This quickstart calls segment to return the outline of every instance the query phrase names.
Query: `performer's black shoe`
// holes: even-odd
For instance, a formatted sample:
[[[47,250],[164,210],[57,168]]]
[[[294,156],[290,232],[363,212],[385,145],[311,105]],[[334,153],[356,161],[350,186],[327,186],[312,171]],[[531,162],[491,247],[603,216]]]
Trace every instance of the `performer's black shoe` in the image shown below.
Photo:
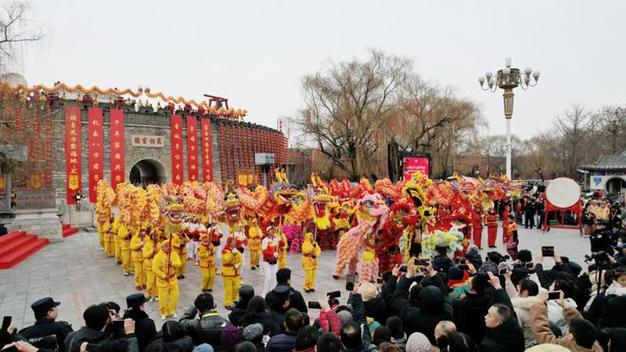
[[[333,275],[333,279],[338,280],[340,279],[340,277],[336,275]]]
[[[252,265],[251,270],[256,270],[256,268],[257,267],[253,266]]]

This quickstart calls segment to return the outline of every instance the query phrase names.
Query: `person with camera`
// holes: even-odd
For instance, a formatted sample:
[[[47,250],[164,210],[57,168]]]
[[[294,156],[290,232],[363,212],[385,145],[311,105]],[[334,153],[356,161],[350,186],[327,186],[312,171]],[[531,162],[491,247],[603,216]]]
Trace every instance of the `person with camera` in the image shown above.
[[[147,300],[143,293],[136,293],[126,297],[126,300],[128,308],[124,315],[124,319],[132,319],[135,323],[135,332],[138,342],[139,351],[143,351],[148,344],[154,337],[157,333],[155,325],[153,320],[149,318],[149,317],[145,311],[145,304]]]
[[[358,282],[352,287],[352,291],[348,299],[348,303],[352,308],[352,321],[348,321],[342,325],[340,333],[340,340],[343,346],[345,352],[366,352],[376,348],[372,341],[372,337],[369,329],[367,323],[365,311],[361,295],[357,293],[360,284]]]
[[[485,333],[485,324],[484,317],[491,306],[498,303],[503,304],[513,309],[510,299],[501,285],[500,278],[496,275],[489,271],[480,271],[472,277],[471,288],[460,300],[454,302],[454,321],[459,331],[465,332],[475,341],[481,341]]]
[[[216,351],[225,350],[228,346],[222,345],[221,336],[223,331],[232,325],[227,319],[219,315],[213,296],[209,293],[202,293],[196,297],[193,306],[186,310],[179,322],[183,330],[193,339],[194,345],[199,345],[203,343],[209,343]]]
[[[417,289],[417,301],[419,301],[419,306],[414,306],[409,303],[409,289],[411,285],[415,280],[419,280],[414,263],[407,263],[407,272],[398,279],[395,290],[390,305],[403,321],[405,332],[409,335],[415,332],[421,332],[427,336],[431,343],[435,343],[434,332],[435,327],[441,320],[452,320],[453,316],[453,307],[447,294],[447,290],[441,279],[429,261],[425,267],[425,275],[418,284]],[[397,277],[400,273],[400,267],[396,267],[391,273]]]
[[[530,318],[532,330],[538,344],[549,343],[563,346],[574,352],[601,352],[603,349],[596,340],[596,328],[592,323],[582,318],[582,317],[575,307],[566,306],[563,301],[563,296],[558,300],[565,318],[568,324],[568,331],[565,337],[556,337],[550,328],[548,320],[548,309],[546,305],[548,298],[548,294],[542,294],[538,296],[539,301],[530,308]]]
[[[61,302],[56,302],[50,297],[46,297],[36,301],[31,305],[36,321],[33,326],[22,329],[19,333],[22,337],[26,339],[29,343],[34,344],[42,338],[48,336],[52,335],[56,336],[56,342],[60,351],[64,350],[64,341],[68,334],[73,331],[72,326],[68,323],[64,321],[56,321],[58,314],[58,307]]]
[[[126,352],[138,352],[138,342],[135,336],[135,322],[131,319],[118,320],[115,316],[111,314],[107,305],[103,304],[93,305],[87,308],[83,314],[83,318],[85,322],[85,326],[78,330],[69,334],[64,341],[65,348],[65,352],[94,352],[103,351]],[[108,336],[105,332],[110,325],[114,331],[119,329],[123,337],[118,339],[113,336]]]

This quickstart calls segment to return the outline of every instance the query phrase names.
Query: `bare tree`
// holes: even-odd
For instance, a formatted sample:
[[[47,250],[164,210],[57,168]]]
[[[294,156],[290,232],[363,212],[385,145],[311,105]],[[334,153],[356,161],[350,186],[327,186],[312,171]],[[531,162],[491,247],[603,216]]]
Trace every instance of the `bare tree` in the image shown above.
[[[0,63],[4,64],[8,61],[15,59],[15,52],[18,46],[30,42],[35,42],[41,40],[44,36],[40,28],[32,23],[28,18],[29,7],[25,2],[17,1],[6,2],[0,6]]]
[[[370,163],[379,148],[376,137],[383,129],[388,118],[394,114],[401,97],[401,90],[411,72],[412,66],[409,60],[395,56],[388,56],[379,51],[372,50],[367,61],[354,60],[347,62],[331,63],[328,69],[304,77],[303,84],[305,106],[298,121],[302,132],[314,139],[315,143],[323,154],[329,157],[338,168],[354,180],[360,176],[369,174],[375,170],[375,163]]]

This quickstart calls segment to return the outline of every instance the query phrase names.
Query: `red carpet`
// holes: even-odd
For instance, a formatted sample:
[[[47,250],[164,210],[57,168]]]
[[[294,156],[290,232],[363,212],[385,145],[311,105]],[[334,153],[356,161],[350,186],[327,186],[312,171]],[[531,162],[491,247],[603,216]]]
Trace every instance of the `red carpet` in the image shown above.
[[[46,246],[48,243],[48,239],[38,239],[38,236],[26,234],[26,232],[21,231],[19,232],[11,232],[4,236],[0,237],[0,269],[7,269],[13,267],[35,253],[40,249]]]
[[[73,235],[79,232],[79,229],[74,228],[72,227],[68,224],[62,224],[62,236],[65,238]]]

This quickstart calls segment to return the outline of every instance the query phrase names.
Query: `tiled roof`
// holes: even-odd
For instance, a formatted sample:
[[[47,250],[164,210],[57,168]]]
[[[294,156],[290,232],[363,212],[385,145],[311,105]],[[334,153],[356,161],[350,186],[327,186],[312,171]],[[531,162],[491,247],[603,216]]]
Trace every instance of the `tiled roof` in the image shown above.
[[[604,155],[598,158],[598,160],[593,164],[585,165],[581,165],[579,168],[587,170],[593,170],[608,169],[612,170],[619,169],[626,169],[626,149],[622,153],[613,155]]]

